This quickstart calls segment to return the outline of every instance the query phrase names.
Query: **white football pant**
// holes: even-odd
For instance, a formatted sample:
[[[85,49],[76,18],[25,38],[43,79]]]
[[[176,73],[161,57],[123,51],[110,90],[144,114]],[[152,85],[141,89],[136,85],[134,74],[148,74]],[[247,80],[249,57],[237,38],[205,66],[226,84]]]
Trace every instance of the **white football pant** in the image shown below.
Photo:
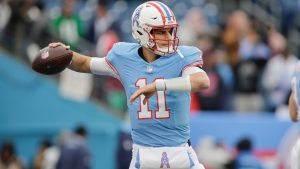
[[[186,143],[181,146],[189,146],[188,152],[190,156],[190,157],[194,164],[191,169],[205,169],[203,165],[199,163],[197,156],[195,152],[192,147],[187,144],[189,143]],[[140,169],[135,167],[136,162],[137,154],[139,147],[143,147],[143,146],[135,144],[133,144],[132,154],[132,158],[129,169]]]

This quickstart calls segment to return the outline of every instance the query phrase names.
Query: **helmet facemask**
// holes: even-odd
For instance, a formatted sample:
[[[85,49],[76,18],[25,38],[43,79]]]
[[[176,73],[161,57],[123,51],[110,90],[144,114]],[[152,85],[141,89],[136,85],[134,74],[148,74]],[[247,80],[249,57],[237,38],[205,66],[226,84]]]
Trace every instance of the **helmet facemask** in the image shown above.
[[[166,27],[152,27],[151,31],[149,33],[149,42],[151,42],[149,46],[148,44],[148,48],[152,50],[155,54],[162,55],[170,54],[175,53],[178,47],[179,40],[177,36],[177,29],[178,25],[176,24],[172,25],[170,25]],[[161,36],[157,35],[157,32],[165,32],[168,28],[170,32],[165,34]]]

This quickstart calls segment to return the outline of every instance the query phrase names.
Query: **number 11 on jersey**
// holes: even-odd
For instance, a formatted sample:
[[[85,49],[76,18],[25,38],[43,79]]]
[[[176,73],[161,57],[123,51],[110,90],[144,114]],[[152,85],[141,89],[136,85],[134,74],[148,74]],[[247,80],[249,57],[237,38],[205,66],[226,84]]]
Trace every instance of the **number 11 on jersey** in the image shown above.
[[[142,95],[139,98],[139,104],[140,108],[138,112],[138,119],[141,120],[148,119],[152,119],[152,111],[154,111],[154,118],[157,119],[163,119],[170,118],[170,111],[167,109],[166,104],[166,95],[165,91],[157,91],[156,93],[156,97],[157,109],[155,110],[150,110],[149,107],[149,99],[144,105],[142,102],[145,97],[146,96]],[[140,88],[146,85],[147,83],[147,79],[145,78],[141,78],[136,81],[136,86]],[[155,81],[157,80],[159,79],[155,79]],[[154,97],[153,95],[152,97]]]

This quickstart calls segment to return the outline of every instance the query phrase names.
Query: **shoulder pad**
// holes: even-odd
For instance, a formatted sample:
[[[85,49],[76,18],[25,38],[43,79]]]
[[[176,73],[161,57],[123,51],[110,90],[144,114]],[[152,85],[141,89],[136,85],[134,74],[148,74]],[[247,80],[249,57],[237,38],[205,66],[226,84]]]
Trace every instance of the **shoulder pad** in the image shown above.
[[[137,50],[140,46],[139,44],[135,43],[119,42],[117,43],[115,43],[112,48],[111,51],[112,52],[117,55],[121,55],[125,56],[130,53],[137,51]]]
[[[202,51],[196,47],[192,46],[179,46],[178,49],[184,57],[193,56],[191,55],[196,55],[200,56],[201,60],[202,58]]]

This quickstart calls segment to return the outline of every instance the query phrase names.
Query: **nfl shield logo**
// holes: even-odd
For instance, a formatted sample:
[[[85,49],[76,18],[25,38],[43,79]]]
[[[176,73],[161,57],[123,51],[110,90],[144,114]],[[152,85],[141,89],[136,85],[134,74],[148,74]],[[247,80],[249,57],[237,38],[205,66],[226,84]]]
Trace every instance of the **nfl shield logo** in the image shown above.
[[[152,73],[153,71],[153,66],[149,65],[147,67],[147,73]]]
[[[41,58],[43,59],[47,59],[45,58],[49,57],[49,50],[50,49],[46,48],[41,50],[42,51]]]

